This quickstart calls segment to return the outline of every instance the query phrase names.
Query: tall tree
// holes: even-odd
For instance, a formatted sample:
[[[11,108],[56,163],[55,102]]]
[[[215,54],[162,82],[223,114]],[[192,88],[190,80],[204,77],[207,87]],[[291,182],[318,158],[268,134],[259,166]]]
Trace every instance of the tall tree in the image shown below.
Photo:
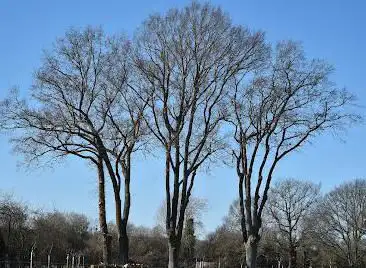
[[[293,268],[297,267],[297,250],[300,245],[300,240],[303,232],[306,232],[306,220],[310,215],[313,212],[314,206],[320,199],[319,193],[320,189],[320,185],[316,185],[312,183],[293,179],[287,179],[277,183],[270,189],[267,207],[274,222],[283,237],[287,240],[288,256],[289,256],[288,267]]]
[[[18,130],[16,137],[12,140],[17,151],[26,156],[26,162],[37,164],[44,159],[51,160],[59,159],[69,155],[76,156],[91,162],[98,169],[99,191],[99,208],[100,228],[104,238],[103,256],[105,265],[109,263],[109,238],[105,212],[104,169],[108,172],[114,190],[116,221],[118,227],[119,253],[119,262],[128,263],[128,239],[126,231],[130,205],[131,156],[136,149],[140,134],[143,107],[138,102],[141,98],[133,98],[128,86],[128,53],[130,49],[129,43],[122,37],[107,37],[100,29],[86,28],[84,31],[69,30],[64,37],[57,40],[53,49],[45,54],[42,66],[36,73],[35,80],[29,104],[18,99],[16,95],[11,96],[2,103],[3,119],[7,128]],[[123,209],[120,193],[122,187],[124,187],[124,200]]]
[[[229,18],[219,9],[206,4],[202,5],[195,2],[182,10],[172,9],[165,16],[156,15],[152,16],[145,22],[136,36],[136,43],[135,64],[139,72],[140,86],[145,88],[151,97],[145,118],[149,127],[157,141],[161,145],[165,155],[166,220],[166,230],[168,238],[169,254],[169,268],[177,267],[184,223],[185,213],[192,191],[197,173],[203,165],[213,159],[218,152],[224,148],[225,139],[220,136],[222,122],[227,114],[227,104],[224,100],[231,85],[234,76],[245,73],[256,68],[262,64],[266,49],[262,33],[253,33],[242,27],[232,25]]]
[[[233,106],[230,122],[234,125],[233,136],[236,144],[233,151],[236,161],[240,207],[242,236],[246,247],[246,265],[251,268],[256,267],[257,248],[260,237],[259,233],[262,225],[262,216],[264,207],[268,198],[268,193],[275,169],[281,160],[300,148],[314,137],[328,129],[334,130],[345,125],[357,117],[349,113],[345,107],[352,102],[353,98],[347,91],[338,89],[328,79],[332,69],[328,64],[320,60],[306,60],[303,50],[296,42],[281,42],[276,47],[272,61],[267,69],[254,76],[250,84],[246,85],[244,80],[239,79],[235,81],[235,89],[232,93],[231,99]]]
[[[132,167],[132,159],[135,152],[146,149],[149,142],[149,130],[146,125],[144,119],[144,115],[149,97],[143,97],[145,92],[141,92],[131,85],[136,83],[129,55],[131,51],[131,42],[126,40],[122,37],[110,39],[109,43],[111,51],[108,55],[107,66],[104,77],[105,85],[110,90],[108,95],[106,95],[107,103],[102,110],[106,120],[104,136],[104,145],[106,149],[104,153],[104,159],[109,175],[112,180],[116,209],[116,224],[118,229],[119,253],[119,259],[121,263],[125,264],[129,262],[129,242],[127,230],[128,222],[130,213],[131,199],[130,187]],[[124,187],[124,197],[123,208],[120,195],[121,187]]]

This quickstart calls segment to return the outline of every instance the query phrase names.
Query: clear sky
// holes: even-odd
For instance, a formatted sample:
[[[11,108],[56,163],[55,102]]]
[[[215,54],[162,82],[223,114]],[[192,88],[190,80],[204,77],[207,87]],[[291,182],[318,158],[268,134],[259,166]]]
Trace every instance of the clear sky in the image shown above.
[[[246,25],[253,29],[266,31],[267,40],[274,42],[289,39],[302,41],[308,56],[324,58],[334,65],[336,69],[332,79],[340,86],[344,86],[358,96],[359,102],[363,107],[360,112],[365,115],[366,96],[366,1],[311,0],[303,1],[284,0],[230,1],[217,1],[211,3],[219,5],[230,14],[234,23]],[[190,1],[170,1],[166,0],[144,1],[96,1],[86,0],[40,1],[0,0],[0,98],[4,97],[11,86],[18,86],[24,95],[31,84],[34,70],[39,66],[43,49],[49,48],[56,37],[61,36],[71,26],[82,27],[88,25],[103,26],[108,33],[123,32],[132,35],[134,31],[149,14],[157,12],[165,12],[168,8],[186,6]],[[6,137],[0,135],[0,191],[12,193],[19,199],[33,206],[49,210],[56,208],[65,211],[81,212],[93,219],[97,219],[97,180],[94,171],[85,163],[73,158],[57,166],[52,170],[37,170],[29,172],[17,167],[18,157],[12,153]],[[283,162],[277,171],[275,178],[294,177],[322,183],[323,193],[345,180],[366,177],[366,126],[360,126],[349,130],[347,134],[342,136],[344,141],[329,135],[320,138]],[[131,215],[131,221],[136,224],[150,226],[155,225],[155,214],[164,197],[163,167],[159,159],[147,160],[141,157],[134,162],[132,189],[133,196]],[[210,174],[201,174],[195,186],[194,194],[208,200],[209,209],[203,217],[206,231],[212,231],[221,221],[233,199],[237,196],[235,171],[222,167],[211,169]],[[114,219],[112,193],[109,185],[107,207],[108,219]]]

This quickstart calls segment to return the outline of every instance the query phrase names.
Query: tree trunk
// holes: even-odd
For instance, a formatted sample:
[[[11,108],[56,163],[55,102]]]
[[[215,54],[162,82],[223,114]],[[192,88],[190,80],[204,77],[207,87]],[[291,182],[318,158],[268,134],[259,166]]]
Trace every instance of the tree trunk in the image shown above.
[[[1,230],[0,231],[0,258],[3,259],[7,252],[7,250],[5,242],[3,238],[3,236]]]
[[[119,234],[119,258],[122,265],[127,264],[129,261],[129,241],[127,233],[127,221],[126,223],[123,219],[121,225],[121,226]]]
[[[168,268],[178,268],[179,248],[178,242],[173,238],[169,238],[168,246],[169,258],[168,264]]]
[[[296,247],[292,245],[290,246],[289,259],[289,263],[288,268],[296,268],[297,266],[297,254]]]
[[[103,243],[102,247],[103,255],[103,263],[107,265],[110,263],[111,241],[110,236],[108,232],[108,230],[106,218],[105,197],[105,180],[103,164],[103,159],[99,159],[98,162],[98,172],[99,188],[99,192],[98,196],[99,200],[98,204],[99,208],[99,220],[100,230],[102,234],[103,238]]]
[[[118,232],[118,242],[119,248],[118,257],[119,263],[123,265],[128,263],[128,247],[127,226],[127,222],[124,223],[123,219],[122,221],[121,203],[120,194],[115,192],[115,196],[116,216],[116,224]]]
[[[305,249],[304,251],[304,268],[312,267],[311,266],[311,258],[310,258],[308,253]]]
[[[245,245],[246,253],[246,268],[256,268],[257,251],[258,247],[258,238],[252,235],[249,235],[248,239]]]
[[[123,265],[128,263],[129,259],[128,253],[129,246],[128,241],[127,230],[127,226],[130,204],[130,188],[129,184],[130,176],[128,173],[128,179],[124,173],[125,179],[125,193],[124,214],[122,219],[122,209],[120,191],[120,183],[121,179],[117,171],[115,172],[112,166],[109,158],[107,152],[103,149],[103,158],[106,164],[112,182],[114,193],[115,202],[115,206],[116,224],[118,232],[118,242],[119,246],[118,257],[118,262]],[[128,163],[128,170],[130,170],[130,156],[129,154]]]
[[[124,188],[124,200],[123,215],[122,217],[119,242],[121,258],[122,264],[127,264],[129,261],[129,240],[127,232],[127,225],[129,216],[131,201],[130,188],[131,166],[131,157],[130,152],[127,156],[126,163],[123,168],[123,173],[125,181]]]

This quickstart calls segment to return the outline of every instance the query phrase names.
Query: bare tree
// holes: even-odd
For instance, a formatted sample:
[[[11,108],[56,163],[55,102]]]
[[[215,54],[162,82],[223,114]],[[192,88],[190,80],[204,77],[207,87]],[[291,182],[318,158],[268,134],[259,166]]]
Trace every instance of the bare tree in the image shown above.
[[[166,242],[166,237],[156,228],[149,228],[130,225],[129,228],[129,236],[131,240],[131,256],[134,261],[138,263],[142,263],[147,265],[150,267],[163,267],[167,264],[168,250]]]
[[[15,255],[19,253],[24,253],[27,249],[27,245],[25,237],[28,232],[28,228],[27,224],[28,218],[28,214],[29,210],[25,205],[17,201],[10,195],[0,195],[0,239],[1,255],[4,261],[9,263],[12,261],[16,261],[15,256],[18,257],[17,261],[23,261],[20,256]]]
[[[243,255],[242,244],[240,233],[234,231],[226,228],[225,224],[220,226],[213,232],[208,234],[205,240],[199,242],[197,246],[197,257],[202,260],[213,261],[217,267],[241,267],[243,259]]]
[[[64,262],[65,256],[67,254],[74,254],[82,251],[86,249],[89,236],[88,227],[89,229],[89,223],[85,215],[73,213],[63,213],[56,211],[45,213],[40,211],[32,217],[31,225],[33,234],[33,241],[36,245],[37,250],[36,251],[38,260],[48,260],[50,264],[52,262],[60,263]]]
[[[236,167],[239,180],[238,187],[239,193],[242,235],[246,248],[246,267],[255,267],[258,243],[260,239],[259,231],[262,225],[262,213],[268,197],[268,192],[276,166],[284,157],[297,150],[317,135],[328,129],[334,130],[358,118],[347,112],[346,106],[351,103],[353,99],[347,91],[337,89],[328,79],[332,69],[329,65],[320,60],[306,60],[302,48],[294,42],[282,42],[277,45],[272,61],[267,70],[253,77],[252,82],[247,86],[242,78],[235,81],[235,89],[232,94],[232,102],[233,106],[231,122],[234,126],[233,135],[236,145],[233,151],[236,161]]]
[[[131,153],[136,149],[135,145],[140,137],[141,115],[143,108],[133,100],[127,86],[128,82],[128,52],[130,48],[129,43],[122,37],[106,37],[100,29],[87,28],[83,31],[71,30],[67,32],[64,38],[58,39],[52,51],[46,53],[42,66],[36,73],[35,82],[29,104],[19,100],[16,94],[3,102],[3,109],[5,126],[11,129],[19,130],[17,136],[12,140],[16,150],[24,155],[26,162],[38,164],[42,160],[57,160],[69,155],[73,155],[89,161],[97,167],[99,183],[99,208],[100,228],[104,238],[104,263],[109,264],[109,248],[110,244],[105,214],[104,169],[105,167],[112,182],[114,192],[116,213],[116,221],[119,232],[119,262],[128,263],[128,239],[126,229],[129,214],[130,198]],[[120,191],[123,186],[125,191],[123,213]],[[130,109],[134,104],[135,110]]]
[[[241,231],[241,221],[240,206],[239,199],[235,199],[232,203],[229,208],[228,214],[224,217],[224,221],[223,225],[224,225],[226,229],[231,230],[229,231],[240,233]]]
[[[336,260],[339,259],[344,262],[339,263],[340,266],[355,267],[364,267],[366,263],[364,258],[366,251],[366,247],[365,243],[366,233],[366,180],[359,179],[339,186],[326,195],[319,207],[315,225],[316,237],[327,250],[332,253],[334,257],[333,262],[336,263]]]
[[[194,226],[195,232],[199,234],[203,233],[204,229],[203,218],[204,213],[207,211],[208,207],[208,203],[206,199],[199,198],[193,195],[190,197],[190,201],[187,207],[185,213],[185,224],[184,222],[185,226],[186,224],[187,219],[194,219]],[[156,220],[157,228],[161,230],[164,230],[166,219],[166,203],[164,200],[159,208],[158,208],[156,216]]]
[[[313,211],[315,205],[319,200],[320,185],[316,185],[312,183],[293,179],[289,179],[278,182],[273,186],[275,187],[270,188],[267,208],[282,236],[286,239],[289,257],[289,261],[288,268],[297,267],[297,249],[300,244],[300,240],[303,232],[306,232],[305,228],[306,226],[306,220]]]
[[[108,102],[103,111],[106,118],[104,137],[106,150],[104,160],[113,185],[116,208],[116,223],[118,230],[118,238],[120,251],[119,260],[124,264],[129,262],[129,244],[127,228],[130,211],[131,201],[130,185],[132,168],[132,155],[137,151],[146,149],[149,142],[149,130],[146,125],[144,119],[144,115],[149,97],[143,99],[144,92],[138,91],[131,85],[135,83],[129,59],[129,52],[131,52],[131,43],[123,38],[117,38],[110,41],[111,52],[108,58],[106,71],[104,76],[105,80],[105,85],[110,89],[110,93],[107,97]],[[123,210],[120,197],[120,192],[122,185],[124,188],[124,195]]]
[[[234,27],[227,16],[219,9],[206,4],[202,5],[194,2],[189,6],[181,10],[171,9],[165,16],[155,15],[150,17],[143,25],[136,37],[136,43],[135,64],[138,69],[141,78],[139,86],[144,87],[151,97],[148,106],[148,113],[145,118],[152,133],[164,151],[165,155],[166,221],[166,230],[169,240],[169,268],[177,267],[186,210],[193,187],[196,175],[204,163],[214,159],[215,155],[225,147],[225,139],[221,137],[221,125],[227,114],[227,104],[224,100],[230,87],[234,76],[239,73],[243,74],[258,67],[263,61],[266,49],[262,33],[253,33],[242,27]]]

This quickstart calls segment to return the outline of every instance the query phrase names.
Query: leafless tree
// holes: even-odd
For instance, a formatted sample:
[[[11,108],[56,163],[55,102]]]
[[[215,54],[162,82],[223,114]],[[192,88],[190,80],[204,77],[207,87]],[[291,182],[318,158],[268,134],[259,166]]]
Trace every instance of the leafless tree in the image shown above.
[[[233,151],[236,161],[236,167],[239,180],[238,185],[241,215],[241,226],[244,242],[246,246],[246,257],[247,267],[255,267],[258,243],[260,239],[259,232],[262,225],[262,213],[268,197],[268,192],[276,166],[284,157],[299,149],[306,143],[319,134],[329,129],[334,130],[358,118],[347,111],[346,106],[352,102],[353,98],[347,91],[338,89],[327,79],[333,68],[321,60],[307,60],[300,45],[293,42],[281,42],[276,47],[271,64],[267,69],[254,76],[250,84],[246,85],[247,80],[237,79],[231,98],[233,106],[231,122],[234,126],[233,135],[236,145]]]
[[[297,249],[300,244],[300,240],[303,232],[306,232],[305,228],[306,226],[306,220],[313,211],[315,205],[319,200],[320,185],[316,185],[309,182],[292,179],[288,179],[279,182],[274,185],[274,187],[270,188],[267,207],[270,214],[281,235],[286,239],[289,257],[288,266],[290,268],[297,267]]]
[[[366,180],[359,179],[339,186],[326,195],[323,201],[320,205],[316,219],[315,228],[317,236],[316,237],[329,252],[333,253],[334,259],[339,259],[344,261],[340,266],[355,267],[364,267],[366,263],[364,258],[366,251],[366,247],[365,243],[366,233]]]
[[[51,212],[39,212],[34,215],[31,220],[31,227],[33,235],[32,239],[36,246],[37,259],[52,262],[63,262],[66,254],[74,254],[78,252],[81,252],[86,249],[89,236],[88,227],[89,229],[89,223],[85,215],[73,213],[63,213],[56,211]]]
[[[221,127],[223,120],[227,115],[227,104],[224,100],[231,85],[234,76],[245,73],[256,68],[262,64],[266,49],[262,33],[253,33],[242,27],[234,27],[227,16],[219,9],[206,4],[202,5],[194,2],[189,6],[181,10],[173,9],[163,16],[157,15],[152,16],[146,21],[138,32],[136,38],[135,64],[139,71],[140,79],[140,87],[144,87],[151,97],[145,118],[151,131],[156,139],[161,145],[165,155],[166,221],[166,231],[169,238],[169,268],[177,267],[186,210],[197,173],[203,164],[213,160],[215,155],[225,147],[225,140],[221,135]]]
[[[17,201],[10,195],[0,195],[0,248],[1,252],[0,255],[5,262],[10,262],[12,258],[15,254],[20,253],[24,253],[27,249],[27,245],[25,237],[28,232],[28,214],[29,210],[25,205]]]
[[[232,203],[229,208],[228,214],[224,217],[224,224],[225,228],[233,232],[241,233],[241,219],[240,208],[239,199],[235,199]]]
[[[185,213],[185,221],[188,219],[194,219],[194,224],[195,232],[199,234],[204,232],[204,230],[203,217],[208,208],[208,203],[206,199],[196,197],[196,196],[192,195],[190,198],[190,202],[187,206]],[[166,203],[164,200],[161,205],[158,209],[156,215],[156,220],[157,228],[160,230],[164,230],[166,219]]]
[[[129,243],[127,229],[131,203],[130,185],[132,166],[132,155],[137,151],[146,149],[149,143],[149,136],[150,132],[144,121],[144,115],[149,97],[143,98],[144,92],[137,91],[132,85],[135,83],[133,69],[130,62],[131,42],[120,38],[110,40],[111,51],[107,63],[108,67],[104,76],[105,80],[105,85],[109,88],[111,93],[108,97],[108,102],[104,109],[106,117],[105,131],[104,133],[106,152],[104,159],[109,174],[111,178],[114,191],[116,210],[116,223],[118,230],[118,236],[120,252],[119,260],[123,263],[128,263],[129,259]],[[124,194],[123,211],[120,196],[120,192],[122,185],[124,188]]]
[[[25,162],[36,164],[43,160],[58,160],[70,154],[89,161],[97,167],[99,184],[99,208],[100,228],[104,238],[104,263],[109,264],[109,248],[110,244],[105,214],[104,170],[106,170],[112,182],[114,192],[116,213],[116,221],[119,232],[119,262],[128,263],[128,239],[126,229],[129,214],[130,197],[131,155],[138,147],[134,145],[139,142],[143,107],[136,102],[139,98],[132,98],[127,86],[129,77],[127,56],[130,49],[129,42],[122,37],[108,37],[99,29],[87,28],[83,31],[73,30],[68,31],[64,38],[58,39],[53,49],[45,54],[42,66],[36,73],[32,94],[29,102],[20,101],[16,94],[3,102],[3,122],[6,127],[18,131],[13,141],[16,150],[25,156]],[[120,194],[121,186],[125,189],[123,213]]]

